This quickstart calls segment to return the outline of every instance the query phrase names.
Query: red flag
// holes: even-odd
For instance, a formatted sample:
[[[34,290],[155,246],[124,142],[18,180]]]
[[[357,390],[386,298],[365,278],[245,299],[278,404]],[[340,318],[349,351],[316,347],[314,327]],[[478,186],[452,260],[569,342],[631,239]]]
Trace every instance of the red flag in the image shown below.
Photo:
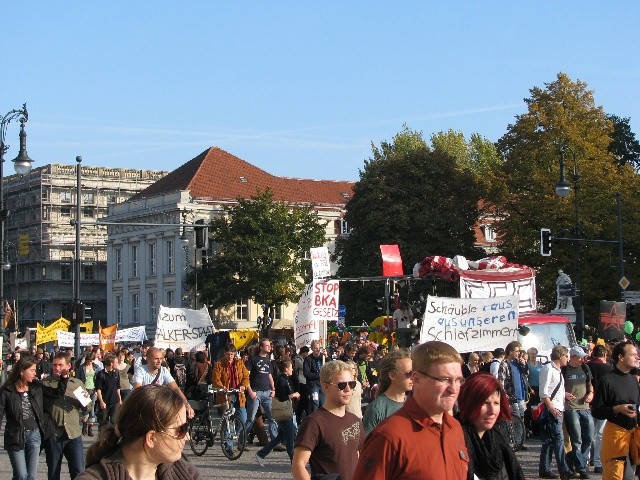
[[[400,254],[399,247],[396,243],[391,245],[380,245],[383,263],[383,276],[403,276],[403,269],[402,260]]]

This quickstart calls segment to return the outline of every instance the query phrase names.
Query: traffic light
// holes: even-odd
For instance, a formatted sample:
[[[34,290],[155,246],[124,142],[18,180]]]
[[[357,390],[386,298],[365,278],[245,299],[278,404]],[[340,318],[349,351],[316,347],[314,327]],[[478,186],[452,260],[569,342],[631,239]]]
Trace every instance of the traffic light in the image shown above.
[[[542,256],[551,256],[551,248],[552,240],[551,233],[550,229],[546,228],[540,228],[540,252]]]
[[[205,220],[200,219],[195,222],[196,226],[194,226],[195,236],[195,243],[197,249],[206,249],[208,246],[208,225],[205,225]]]
[[[85,309],[85,305],[80,302],[72,305],[70,322],[72,327],[84,323]]]

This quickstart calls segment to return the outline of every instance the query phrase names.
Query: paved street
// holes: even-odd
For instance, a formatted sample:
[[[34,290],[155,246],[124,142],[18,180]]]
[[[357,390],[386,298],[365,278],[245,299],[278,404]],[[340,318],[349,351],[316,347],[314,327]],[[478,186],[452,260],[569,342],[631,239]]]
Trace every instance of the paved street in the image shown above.
[[[204,456],[198,457],[192,454],[188,446],[185,449],[185,454],[199,469],[205,479],[236,480],[276,479],[291,479],[290,468],[286,452],[272,452],[266,459],[267,464],[265,468],[260,467],[255,461],[255,454],[259,447],[250,445],[241,458],[235,461],[229,461],[223,455],[218,442],[214,448],[210,448]],[[529,439],[527,443],[528,451],[517,453],[528,480],[537,479],[538,465],[540,450],[540,442],[536,439]],[[3,449],[0,453],[0,480],[7,478],[12,473],[8,456]],[[41,454],[40,461],[39,478],[46,479],[46,465],[44,453]],[[64,464],[62,480],[69,480],[68,470]],[[595,480],[603,477],[592,473],[591,478]],[[85,449],[91,439],[85,436]],[[0,430],[0,439],[4,431]]]

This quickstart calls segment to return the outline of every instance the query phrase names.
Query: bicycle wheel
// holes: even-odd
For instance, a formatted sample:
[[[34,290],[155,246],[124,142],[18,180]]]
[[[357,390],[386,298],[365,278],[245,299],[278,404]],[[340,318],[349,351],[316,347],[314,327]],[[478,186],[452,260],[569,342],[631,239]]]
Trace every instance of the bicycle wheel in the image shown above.
[[[202,456],[207,450],[211,442],[212,437],[210,420],[208,415],[200,415],[193,418],[190,422],[189,430],[190,442],[190,447],[193,453],[198,456]]]
[[[233,460],[240,458],[245,448],[245,427],[243,422],[236,416],[224,417],[220,426],[221,438],[221,445],[223,453],[228,459]]]

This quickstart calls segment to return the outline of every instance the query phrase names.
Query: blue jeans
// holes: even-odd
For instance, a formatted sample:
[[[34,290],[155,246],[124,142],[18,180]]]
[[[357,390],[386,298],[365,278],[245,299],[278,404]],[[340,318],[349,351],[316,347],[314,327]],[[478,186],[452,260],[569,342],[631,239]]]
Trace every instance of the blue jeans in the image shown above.
[[[564,420],[572,446],[572,450],[569,454],[575,469],[580,472],[587,470],[590,449],[594,432],[594,422],[589,410],[565,410],[564,415]]]
[[[38,480],[37,471],[39,460],[41,437],[39,429],[37,428],[34,430],[29,430],[24,432],[25,440],[25,449],[17,451],[8,451],[10,461],[13,471],[13,480]]]
[[[277,421],[278,429],[278,435],[274,438],[265,446],[256,453],[261,457],[264,458],[279,444],[284,440],[287,452],[292,461],[293,455],[294,445],[297,433],[297,429],[295,415],[291,419],[284,421]]]
[[[559,473],[561,476],[569,475],[570,471],[567,465],[565,456],[562,423],[562,417],[556,418],[548,412],[548,418],[541,422],[541,435],[542,445],[539,466],[539,474],[551,473],[551,469],[552,456],[555,455]]]
[[[247,425],[247,411],[244,406],[240,407],[239,400],[236,394],[231,397],[233,397],[232,402],[235,409],[235,414],[242,423],[243,425]],[[226,447],[229,449],[233,447],[232,442],[226,442]],[[239,442],[246,443],[246,439],[241,437]],[[249,433],[246,430],[245,433]]]
[[[278,434],[278,425],[272,417],[271,407],[272,403],[271,391],[255,391],[256,395],[257,395],[255,401],[247,394],[246,416],[247,415],[246,429],[247,435],[251,432],[253,425],[259,406],[262,405],[267,421],[269,433],[271,439],[275,438]]]
[[[601,456],[601,452],[603,432],[604,428],[606,424],[606,420],[594,419],[594,433],[595,431],[593,446],[593,460],[594,466],[602,468]]]
[[[84,471],[84,451],[82,437],[81,435],[74,439],[69,439],[66,432],[59,436],[53,435],[46,441],[44,445],[48,470],[48,480],[59,480],[60,478],[62,461],[63,457],[67,460],[70,476],[72,480]]]
[[[325,395],[320,385],[321,384],[312,383],[308,384],[309,396],[309,412],[312,413],[323,405],[325,401]]]

